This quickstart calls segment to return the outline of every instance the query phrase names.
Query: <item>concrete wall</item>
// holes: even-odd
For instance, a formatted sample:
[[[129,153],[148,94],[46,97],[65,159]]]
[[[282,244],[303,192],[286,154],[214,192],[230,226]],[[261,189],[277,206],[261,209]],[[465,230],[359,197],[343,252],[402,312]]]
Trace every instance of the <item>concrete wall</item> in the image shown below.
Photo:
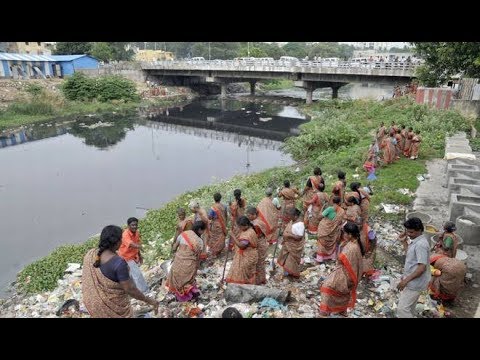
[[[452,88],[435,88],[419,87],[417,90],[415,99],[417,103],[422,104],[426,104],[430,106],[435,107],[438,109],[446,109],[450,107],[450,103],[452,98]]]
[[[451,106],[451,108],[455,109],[463,113],[472,114],[476,114],[476,117],[480,117],[480,100],[453,100]]]
[[[124,69],[106,68],[102,68],[96,69],[78,69],[77,71],[81,72],[91,77],[95,77],[103,75],[120,75],[124,77],[133,81],[138,81],[143,82],[146,80],[146,76],[142,70]]]

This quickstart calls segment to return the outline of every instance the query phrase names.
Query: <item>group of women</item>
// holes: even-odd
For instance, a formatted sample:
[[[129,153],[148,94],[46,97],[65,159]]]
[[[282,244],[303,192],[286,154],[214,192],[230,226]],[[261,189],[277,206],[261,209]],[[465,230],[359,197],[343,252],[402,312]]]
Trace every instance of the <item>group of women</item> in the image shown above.
[[[376,159],[376,152],[381,148],[383,152],[383,156],[382,160],[383,164],[389,164],[399,159],[402,155],[413,160],[417,159],[419,154],[420,144],[422,142],[422,138],[420,134],[420,130],[414,132],[412,126],[406,129],[405,125],[398,127],[393,120],[391,126],[388,131],[383,122],[381,124],[376,136],[376,144],[370,148],[367,161],[372,162],[372,159]]]

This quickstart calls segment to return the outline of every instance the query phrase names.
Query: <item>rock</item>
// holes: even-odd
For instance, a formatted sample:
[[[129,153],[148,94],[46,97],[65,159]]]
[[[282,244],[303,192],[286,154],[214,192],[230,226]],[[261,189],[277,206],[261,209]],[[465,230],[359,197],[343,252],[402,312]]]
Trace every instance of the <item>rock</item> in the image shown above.
[[[227,288],[224,295],[226,301],[236,303],[243,303],[255,301],[256,302],[260,301],[266,297],[270,297],[282,303],[286,302],[290,294],[290,292],[286,290],[282,290],[270,288],[263,286],[254,285],[232,284],[228,284]]]

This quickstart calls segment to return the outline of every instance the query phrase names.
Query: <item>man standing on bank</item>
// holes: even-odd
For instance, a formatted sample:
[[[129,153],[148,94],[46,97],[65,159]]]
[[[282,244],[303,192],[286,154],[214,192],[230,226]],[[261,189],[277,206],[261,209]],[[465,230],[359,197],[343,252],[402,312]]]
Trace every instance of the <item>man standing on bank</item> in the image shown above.
[[[397,308],[397,318],[410,318],[414,317],[415,308],[421,292],[427,289],[431,276],[429,265],[430,250],[428,241],[423,233],[424,229],[422,221],[418,217],[413,217],[404,222],[405,232],[398,237],[403,242],[404,248],[406,252],[406,256],[403,274],[400,282],[397,287],[401,292]]]

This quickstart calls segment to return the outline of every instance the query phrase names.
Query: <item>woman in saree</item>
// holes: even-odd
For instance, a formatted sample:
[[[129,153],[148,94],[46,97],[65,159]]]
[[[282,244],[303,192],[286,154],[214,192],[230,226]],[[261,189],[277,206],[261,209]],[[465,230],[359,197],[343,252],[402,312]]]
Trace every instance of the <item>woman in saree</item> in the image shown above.
[[[304,249],[305,241],[304,235],[305,227],[301,217],[301,211],[295,208],[291,208],[287,211],[287,215],[290,220],[285,229],[282,236],[282,247],[277,259],[277,264],[284,269],[284,275],[297,278],[300,276],[301,268],[301,261]]]
[[[353,190],[351,194],[355,196],[359,201],[359,203],[361,211],[361,217],[364,223],[368,222],[369,215],[370,195],[366,190],[362,189],[361,187],[361,183],[357,182],[352,182],[350,185],[350,189]],[[370,188],[366,188],[367,190]]]
[[[418,156],[421,140],[422,142],[422,139],[420,135],[420,130],[417,130],[417,131],[412,138],[411,142],[410,155],[410,159],[415,160],[419,157]]]
[[[348,195],[352,193],[348,193],[345,197],[346,210],[345,211],[345,220],[350,221],[355,223],[359,218],[361,221],[361,209],[359,205],[359,201],[355,196],[351,195]]]
[[[284,200],[281,211],[283,223],[282,224],[282,230],[284,230],[286,225],[289,220],[287,213],[288,209],[296,207],[296,199],[301,195],[297,188],[291,188],[289,179],[284,181],[284,186],[279,193],[279,197],[283,198]]]
[[[414,135],[412,126],[411,128],[410,126],[407,132],[406,132],[404,149],[403,153],[405,157],[409,158],[411,153],[411,146],[413,137]]]
[[[257,206],[257,212],[259,220],[264,223],[266,232],[265,231],[265,236],[268,244],[272,244],[276,243],[278,234],[278,216],[279,212],[272,199],[273,191],[271,188],[267,188],[265,192],[266,196],[261,200]]]
[[[308,233],[313,235],[317,233],[318,229],[318,225],[322,217],[322,212],[327,205],[328,207],[329,197],[324,191],[324,184],[320,182],[318,189],[313,189],[317,191],[315,191],[313,196],[310,201],[304,201],[304,208],[307,204],[307,209],[305,212],[305,218],[304,222],[307,229]]]
[[[186,217],[186,212],[184,208],[178,208],[177,213],[178,219],[175,233],[171,246],[172,246],[172,250],[173,252],[173,247],[175,243],[175,241],[180,233],[187,230],[191,230],[193,226],[192,219]]]
[[[380,147],[383,151],[383,163],[385,164],[389,164],[394,162],[395,158],[395,154],[396,152],[394,143],[396,142],[395,137],[394,139],[393,134],[389,134],[391,135],[383,138],[381,145],[380,143]]]
[[[432,277],[429,284],[429,291],[431,298],[438,299],[445,301],[453,301],[456,297],[461,289],[464,285],[464,280],[466,273],[466,265],[460,260],[449,257],[447,254],[440,252],[432,254],[430,258],[430,263],[432,270]]]
[[[403,138],[400,132],[402,130],[398,129],[397,129],[395,134],[394,136],[396,141],[395,148],[395,159],[400,159],[400,158],[403,153],[403,148],[402,146]]]
[[[167,276],[166,287],[171,293],[175,294],[177,301],[182,302],[188,301],[199,296],[200,292],[196,285],[196,274],[198,269],[201,251],[205,248],[201,236],[206,230],[206,223],[202,221],[194,222],[192,230],[187,230],[181,233],[176,239],[174,247],[176,251],[170,271]]]
[[[377,144],[380,144],[386,135],[386,128],[384,124],[384,122],[381,122],[379,130],[377,131],[376,138]]]
[[[319,307],[319,312],[321,317],[325,317],[332,313],[339,313],[343,316],[347,316],[347,309],[355,307],[356,299],[356,293],[358,282],[362,275],[362,257],[364,254],[364,250],[360,240],[360,234],[358,226],[350,221],[343,227],[344,233],[341,244],[337,264],[334,270],[325,280],[320,287],[321,297],[321,303]]]
[[[129,268],[127,262],[115,252],[120,248],[122,237],[122,230],[119,226],[109,225],[102,230],[98,247],[88,251],[83,260],[82,283],[82,292],[83,302],[91,317],[96,318],[116,318],[133,317],[133,311],[130,302],[130,297],[143,301],[154,307],[155,315],[158,311],[158,307],[159,303],[154,299],[146,296],[138,289],[129,274]]]
[[[376,241],[376,235],[375,233],[366,222],[360,220],[356,222],[356,223],[360,231],[360,240],[362,244],[364,250],[362,270],[363,270],[363,275],[368,276],[372,276],[375,272],[374,263],[375,259]]]
[[[439,239],[433,248],[433,252],[445,254],[451,258],[455,258],[457,253],[458,243],[458,237],[454,232],[456,231],[456,227],[455,223],[451,221],[446,221],[443,227],[444,230],[443,233],[439,233],[438,237]]]
[[[257,248],[258,242],[258,238],[252,224],[246,216],[241,216],[237,221],[239,232],[236,236],[232,231],[230,235],[236,249],[233,259],[226,281],[227,283],[250,284],[256,284],[256,277],[258,257],[258,252]]]
[[[332,194],[330,198],[330,204],[333,204],[333,198],[337,195],[340,199],[342,207],[344,207],[343,203],[344,199],[346,184],[347,184],[346,180],[346,176],[345,172],[341,171],[338,171],[337,175],[338,179],[336,183],[334,185],[332,189]]]
[[[345,210],[340,205],[340,198],[336,195],[333,199],[333,205],[326,208],[322,213],[323,218],[321,220],[318,226],[317,239],[317,252],[316,261],[320,263],[330,259],[336,260],[336,255],[337,245],[341,236],[341,227],[344,221],[345,215]]]
[[[202,208],[197,200],[190,200],[189,207],[193,214],[192,221],[194,223],[199,221],[203,221],[205,223],[206,227],[205,231],[202,234],[203,245],[204,247],[200,255],[200,260],[204,260],[208,257],[207,253],[208,253],[207,245],[209,241],[210,233],[210,221],[208,218],[207,212]]]
[[[320,183],[326,184],[322,176],[322,172],[320,167],[316,167],[314,170],[314,175],[309,177],[309,179],[311,182],[312,186],[314,189],[318,189]]]
[[[227,207],[220,202],[222,197],[220,193],[215,193],[213,196],[215,203],[212,205],[208,215],[210,222],[210,234],[207,245],[210,250],[212,256],[217,257],[223,250],[225,246],[225,240],[227,232]]]
[[[233,194],[234,194],[235,201],[229,204],[230,209],[232,229],[232,233],[237,236],[240,231],[237,224],[238,219],[245,214],[247,203],[245,198],[242,198],[240,189],[235,189]],[[230,246],[231,250],[233,247],[233,243],[231,243]]]
[[[269,244],[268,244],[265,233],[268,233],[269,229],[265,222],[259,217],[259,213],[257,208],[249,206],[246,211],[246,215],[249,220],[253,225],[253,227],[257,235],[258,240],[257,245],[258,257],[256,269],[256,277],[255,281],[256,285],[261,285],[266,283],[266,276],[265,261]]]

